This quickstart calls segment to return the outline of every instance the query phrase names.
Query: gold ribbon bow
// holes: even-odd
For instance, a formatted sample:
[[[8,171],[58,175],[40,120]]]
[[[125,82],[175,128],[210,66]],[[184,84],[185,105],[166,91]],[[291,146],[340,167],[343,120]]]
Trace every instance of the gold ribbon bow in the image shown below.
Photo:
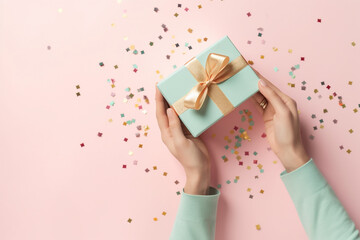
[[[209,96],[222,112],[225,115],[232,111],[234,107],[226,96],[222,91],[217,84],[223,82],[237,73],[247,65],[247,63],[241,55],[229,63],[229,57],[220,54],[210,53],[207,59],[205,69],[202,65],[195,57],[190,60],[185,64],[187,68],[198,82],[198,84],[191,89],[186,95],[177,101],[171,106],[175,111],[179,115],[189,108],[199,110],[202,106],[207,96]]]

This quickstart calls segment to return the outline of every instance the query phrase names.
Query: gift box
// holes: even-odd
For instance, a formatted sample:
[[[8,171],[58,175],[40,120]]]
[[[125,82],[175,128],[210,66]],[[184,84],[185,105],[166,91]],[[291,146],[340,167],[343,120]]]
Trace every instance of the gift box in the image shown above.
[[[243,102],[258,91],[258,78],[256,74],[244,59],[229,38],[225,36],[214,44],[180,67],[168,77],[157,84],[158,88],[168,103],[170,107],[174,109],[180,119],[194,137],[198,136],[215,123],[232,111]]]

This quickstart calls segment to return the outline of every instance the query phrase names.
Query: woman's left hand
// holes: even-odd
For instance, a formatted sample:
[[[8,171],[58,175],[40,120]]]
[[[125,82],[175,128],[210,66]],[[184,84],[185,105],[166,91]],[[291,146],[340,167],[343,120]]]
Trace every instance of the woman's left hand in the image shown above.
[[[174,157],[177,158],[184,168],[187,178],[186,183],[183,191],[188,194],[199,195],[207,195],[209,190],[210,180],[210,160],[208,151],[203,141],[199,138],[194,138],[187,129],[181,122],[174,110],[168,105],[156,85],[156,114],[157,120],[161,133],[162,140]]]

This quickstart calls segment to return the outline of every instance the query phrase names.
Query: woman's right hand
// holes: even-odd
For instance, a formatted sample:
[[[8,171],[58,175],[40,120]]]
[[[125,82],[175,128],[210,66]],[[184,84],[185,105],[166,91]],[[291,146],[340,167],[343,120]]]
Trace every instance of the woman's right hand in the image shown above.
[[[264,78],[261,74],[254,70],[260,79],[258,83],[259,88],[259,92],[253,95],[252,98],[258,111],[262,114],[264,122],[267,139],[273,151],[281,161],[287,172],[290,172],[298,168],[307,162],[309,158],[303,145],[301,138],[299,117],[298,116],[297,104],[294,100],[282,92],[268,80]],[[266,97],[268,104],[265,110],[258,104]]]

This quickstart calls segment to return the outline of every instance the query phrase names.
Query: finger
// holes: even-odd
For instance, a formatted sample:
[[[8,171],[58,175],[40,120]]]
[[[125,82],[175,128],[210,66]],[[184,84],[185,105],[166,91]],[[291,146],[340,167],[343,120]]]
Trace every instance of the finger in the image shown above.
[[[268,101],[273,107],[276,113],[283,114],[288,112],[289,111],[290,111],[281,98],[272,88],[267,85],[264,86],[261,82],[262,80],[261,78],[258,83],[259,89],[261,93]]]
[[[167,113],[169,121],[169,127],[170,131],[175,143],[179,143],[185,140],[186,140],[182,129],[180,120],[172,108],[168,108],[167,111]]]
[[[263,76],[256,70],[253,67],[253,69],[258,76],[260,78],[265,81],[267,85],[271,87],[282,99],[284,102],[288,100],[290,97],[288,96],[284,93],[271,82],[268,80]]]
[[[155,98],[156,102],[156,116],[159,127],[162,134],[166,134],[166,131],[167,133],[169,127],[169,123],[168,118],[166,112],[165,101],[157,86],[155,86],[156,90],[156,94]]]
[[[258,70],[252,69],[255,71],[259,78],[263,80],[268,86],[272,88],[275,92],[282,100],[285,104],[291,110],[293,114],[296,114],[297,112],[296,102],[290,97],[284,93],[277,87],[271,82],[268,80],[257,71]]]
[[[264,97],[260,92],[255,93],[251,98],[251,101],[254,103],[255,107],[260,114],[263,114],[264,113],[264,109],[259,105]]]

